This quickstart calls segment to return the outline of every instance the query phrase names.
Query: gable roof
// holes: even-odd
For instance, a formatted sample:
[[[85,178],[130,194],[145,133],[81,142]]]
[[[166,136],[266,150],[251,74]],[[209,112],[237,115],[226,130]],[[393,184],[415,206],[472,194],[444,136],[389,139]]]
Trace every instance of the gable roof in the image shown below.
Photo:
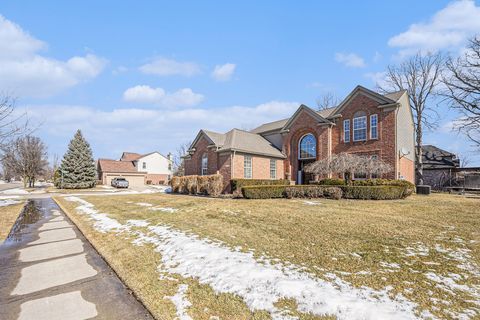
[[[200,130],[190,148],[191,151],[202,135],[207,138],[211,144],[217,148],[216,152],[222,152],[235,151],[247,153],[274,157],[279,158],[285,158],[282,152],[276,148],[267,140],[258,134],[238,129],[235,128],[224,134],[205,130]]]
[[[408,91],[406,90],[400,90],[395,92],[384,94],[384,96],[396,102]]]
[[[340,114],[340,113],[348,104],[351,100],[359,94],[362,94],[376,101],[382,105],[391,105],[396,103],[396,101],[390,98],[385,95],[382,95],[376,92],[359,85],[358,85],[337,107],[331,115],[331,116]]]
[[[237,129],[233,129],[225,134],[225,142],[223,146],[218,150],[219,152],[226,151],[236,151],[261,155],[276,157],[281,158],[285,158],[284,154],[279,150],[273,146],[270,142],[261,136],[261,135],[246,131]]]
[[[140,173],[134,165],[132,161],[120,161],[108,159],[98,159],[98,163],[99,171],[104,172],[111,172],[130,173],[128,172],[135,173]]]
[[[317,112],[303,104],[296,110],[296,112],[289,119],[282,128],[282,131],[287,130],[289,129],[296,119],[300,114],[303,111],[310,115],[311,116],[316,120],[320,122],[332,124],[333,123],[322,116]]]
[[[129,152],[123,152],[121,157],[120,160],[121,161],[132,161],[136,160],[142,156],[141,154]]]
[[[252,130],[249,132],[256,133],[260,133],[260,134],[264,133],[273,132],[278,130],[278,131],[282,129],[290,119],[292,117],[272,122],[263,124]],[[328,119],[332,113],[336,108],[337,107],[330,107],[332,108],[321,109],[323,110],[314,111],[315,112],[322,117],[326,119]],[[310,108],[309,107],[312,111],[314,110]]]

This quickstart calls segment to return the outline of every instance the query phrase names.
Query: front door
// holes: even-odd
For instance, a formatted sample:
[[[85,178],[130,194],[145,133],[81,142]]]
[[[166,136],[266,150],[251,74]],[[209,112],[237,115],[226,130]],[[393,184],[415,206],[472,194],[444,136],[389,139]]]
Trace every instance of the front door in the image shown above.
[[[299,160],[298,167],[299,169],[297,175],[297,184],[309,184],[312,179],[313,181],[313,175],[304,171],[304,169],[306,165],[315,161],[315,159],[306,159],[304,160]]]

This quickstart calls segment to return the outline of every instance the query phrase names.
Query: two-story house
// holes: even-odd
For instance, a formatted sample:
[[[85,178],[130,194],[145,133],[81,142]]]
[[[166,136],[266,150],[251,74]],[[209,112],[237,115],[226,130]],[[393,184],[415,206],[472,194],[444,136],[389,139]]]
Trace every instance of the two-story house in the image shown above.
[[[250,131],[233,129],[223,134],[205,130],[200,130],[184,158],[186,175],[197,174],[201,175],[219,173],[224,176],[226,192],[231,178],[276,179],[287,178],[298,184],[306,184],[312,178],[304,172],[304,167],[311,162],[344,152],[378,157],[392,166],[393,170],[383,177],[394,179],[403,179],[414,182],[414,124],[407,91],[401,91],[382,95],[358,85],[337,107],[316,111],[302,104],[291,117],[262,125]],[[363,175],[355,179],[369,178]]]

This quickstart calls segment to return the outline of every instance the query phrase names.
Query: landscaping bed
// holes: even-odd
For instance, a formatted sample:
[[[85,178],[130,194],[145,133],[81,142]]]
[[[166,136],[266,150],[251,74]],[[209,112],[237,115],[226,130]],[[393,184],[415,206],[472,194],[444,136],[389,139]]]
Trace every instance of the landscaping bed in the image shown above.
[[[372,315],[384,314],[388,318],[432,315],[439,318],[474,318],[480,316],[478,307],[480,282],[480,215],[477,200],[451,195],[412,196],[401,201],[362,201],[315,199],[271,199],[250,201],[153,194],[155,195],[91,196],[58,198],[59,202],[82,231],[158,319],[181,317],[187,315],[194,319],[268,319],[280,312],[305,319],[361,318],[367,312]],[[281,283],[299,284],[300,278],[304,282],[296,288],[309,288],[310,292],[282,291]],[[348,292],[350,298],[345,300],[342,292]],[[372,306],[365,297],[378,302]]]

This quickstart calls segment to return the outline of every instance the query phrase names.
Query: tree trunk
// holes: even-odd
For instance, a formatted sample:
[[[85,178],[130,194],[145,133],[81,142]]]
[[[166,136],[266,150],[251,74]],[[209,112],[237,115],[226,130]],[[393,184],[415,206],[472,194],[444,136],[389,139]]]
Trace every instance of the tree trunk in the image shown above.
[[[416,160],[415,172],[417,185],[423,185],[423,171],[422,150],[422,144],[423,136],[421,119],[421,115],[417,117],[416,140],[416,149],[415,147],[416,152],[415,156]]]

